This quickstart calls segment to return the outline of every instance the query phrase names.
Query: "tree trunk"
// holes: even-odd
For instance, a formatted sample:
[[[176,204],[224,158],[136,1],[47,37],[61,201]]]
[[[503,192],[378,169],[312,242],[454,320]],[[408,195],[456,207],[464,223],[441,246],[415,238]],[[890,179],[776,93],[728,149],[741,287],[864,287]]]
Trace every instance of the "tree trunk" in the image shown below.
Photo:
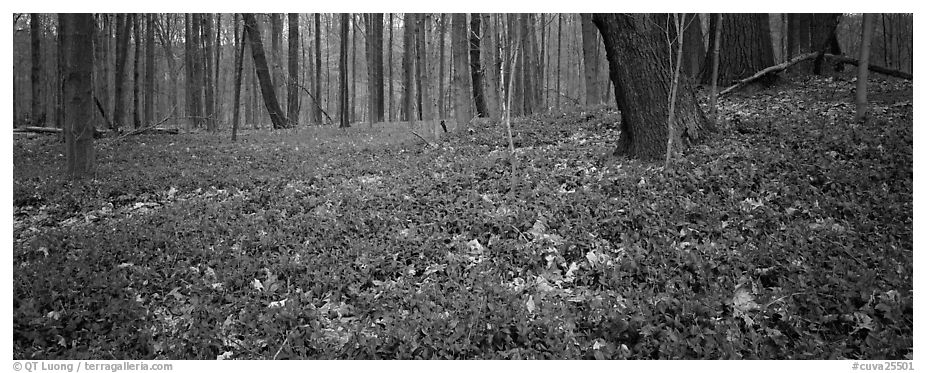
[[[132,14],[132,20],[134,31],[134,37],[135,45],[133,65],[133,120],[134,128],[137,129],[141,127],[141,120],[139,107],[140,99],[140,88],[141,82],[139,78],[140,74],[140,69],[141,49],[142,45],[140,37],[140,29],[139,14]]]
[[[537,86],[537,62],[535,59],[537,55],[537,49],[536,42],[533,31],[534,27],[534,20],[532,12],[525,14],[521,14],[520,24],[521,30],[521,48],[522,54],[518,57],[521,61],[520,72],[522,84],[522,88],[523,108],[522,115],[530,115],[537,112],[539,101],[538,97],[539,90]],[[597,65],[597,57],[595,60]]]
[[[788,13],[787,16],[788,52],[788,59],[789,59],[801,54],[800,34],[801,26],[801,19],[800,14],[794,13]]]
[[[421,57],[419,60],[419,68],[421,72],[419,81],[421,82],[421,107],[422,121],[426,124],[434,119],[435,111],[435,103],[432,96],[430,64],[427,57],[428,45],[428,31],[430,28],[430,14],[424,14],[419,17],[420,31],[418,42],[418,53]],[[434,121],[432,128],[436,138],[439,138],[438,125]]]
[[[489,117],[495,120],[500,119],[499,78],[499,66],[496,65],[498,50],[498,44],[495,32],[495,28],[490,14],[482,13],[482,23],[484,27],[483,40],[480,47],[483,49],[482,58],[482,68],[485,73],[486,90],[485,95]]]
[[[698,13],[690,13],[685,15],[686,23],[684,26],[684,38],[683,49],[684,59],[683,66],[685,75],[692,79],[696,79],[701,69],[701,63],[704,59],[706,55],[703,42],[700,18]]]
[[[314,99],[317,103],[313,108],[313,123],[318,124],[322,124],[321,106],[322,102],[321,89],[321,30],[320,13],[315,13],[314,18],[315,36],[314,40],[315,48],[315,72]]]
[[[243,36],[239,34],[238,17],[236,13],[233,17],[233,21],[232,25],[234,29],[235,57],[234,94],[233,111],[232,134],[232,140],[233,142],[237,140],[237,132],[239,127],[240,115],[240,99],[242,75],[243,53],[245,46],[244,40],[246,40]]]
[[[814,74],[818,75],[822,74],[824,55],[828,49],[833,54],[837,55],[842,54],[836,38],[836,33],[841,14],[837,13],[820,13],[812,15],[812,23],[813,34],[811,40],[811,51],[820,52],[819,57],[814,60],[813,69]]]
[[[341,24],[339,62],[339,115],[340,123],[339,127],[343,128],[350,127],[349,119],[349,104],[348,100],[349,96],[348,88],[348,48],[350,13],[341,13]]]
[[[128,53],[128,43],[131,24],[127,19],[127,14],[116,14],[116,67],[114,83],[113,125],[117,131],[124,124],[125,118],[124,95],[126,61]]]
[[[270,117],[274,129],[288,128],[288,124],[278,103],[271,79],[269,70],[263,48],[260,31],[253,13],[242,13],[246,28],[245,33],[249,39],[256,71],[265,105]]]
[[[753,75],[754,73],[774,64],[774,60],[770,35],[767,31],[768,18],[768,14],[760,14],[734,13],[723,15],[722,32],[723,38],[721,39],[718,84],[723,85],[729,85],[740,79]],[[710,74],[702,74],[702,83],[710,84]],[[712,66],[714,57],[710,56],[705,66]]]
[[[389,15],[389,20],[388,63],[389,98],[388,101],[389,108],[388,115],[389,121],[393,121],[395,119],[393,97],[394,97],[393,82],[393,26],[394,24],[393,19],[393,15],[391,12]]]
[[[610,70],[610,79],[614,83],[615,97],[622,116],[620,139],[615,153],[648,160],[656,160],[665,155],[669,133],[666,121],[669,111],[669,99],[672,77],[669,67],[669,50],[663,33],[654,24],[649,15],[635,14],[595,14],[592,21],[602,34]],[[692,142],[701,138],[701,132],[711,127],[701,111],[690,85],[684,80],[679,86],[676,106],[675,137],[673,141],[680,150]]]
[[[217,127],[219,120],[225,118],[224,101],[221,94],[225,89],[221,88],[225,86],[220,79],[221,64],[220,63],[222,47],[221,40],[222,31],[221,24],[222,13],[215,13],[215,38],[213,46],[214,55],[213,59],[214,71],[214,76],[213,80],[214,84],[214,112],[217,114],[214,120]]]
[[[284,97],[282,89],[284,80],[282,72],[281,51],[282,29],[282,13],[270,13],[270,24],[271,28],[270,32],[271,42],[271,77],[274,89],[277,97],[282,99]],[[281,107],[285,106],[282,100],[280,102]]]
[[[470,23],[469,53],[471,74],[473,89],[473,99],[475,106],[477,117],[488,117],[488,110],[486,106],[485,97],[483,86],[483,80],[484,74],[480,64],[480,41],[481,17],[480,13],[472,13]]]
[[[601,103],[599,80],[598,62],[597,55],[597,42],[595,26],[592,22],[592,14],[582,12],[581,17],[582,43],[583,59],[586,93],[585,105],[597,105]]]
[[[438,102],[438,115],[440,119],[446,118],[446,113],[444,96],[445,84],[444,86],[445,69],[444,65],[445,57],[445,51],[446,19],[449,15],[446,13],[441,13],[438,28],[438,37],[437,39],[439,52],[438,63],[438,90],[436,94]]]
[[[370,83],[371,117],[372,122],[384,122],[384,107],[383,44],[383,13],[375,13],[370,15],[370,26],[368,35],[370,47],[368,52],[371,65]]]
[[[466,13],[455,13],[452,15],[451,28],[451,46],[453,58],[454,96],[454,108],[456,123],[455,132],[460,133],[464,127],[468,125],[473,116],[471,102],[472,93],[471,78],[468,70],[470,65],[468,59],[469,56],[468,45]]]
[[[416,15],[413,13],[406,13],[404,19],[403,49],[404,53],[403,60],[403,67],[404,73],[403,80],[402,103],[403,110],[401,120],[408,121],[410,124],[415,122],[414,99],[415,95],[414,90],[414,62],[415,58],[414,54],[414,26],[416,22]]]
[[[351,39],[350,54],[351,58],[350,75],[350,86],[349,90],[350,94],[349,103],[349,112],[350,122],[357,121],[355,110],[356,96],[357,96],[356,83],[357,78],[356,69],[356,58],[357,50],[356,46],[357,38],[357,32],[356,27],[351,27]],[[353,23],[353,15],[351,15],[351,23]]]
[[[190,35],[190,39],[188,39],[191,44],[191,65],[188,66],[192,73],[192,80],[189,87],[192,95],[189,103],[190,107],[190,115],[193,120],[193,127],[197,128],[201,128],[204,123],[203,116],[203,75],[201,37],[201,14],[195,13],[191,17]]]
[[[145,42],[145,86],[146,90],[144,100],[144,117],[149,122],[154,121],[154,98],[155,94],[154,83],[155,70],[154,53],[154,14],[145,14],[146,19]]]
[[[40,49],[41,45],[40,39],[41,25],[38,13],[31,13],[30,20],[31,63],[31,70],[30,74],[31,82],[31,125],[38,126],[44,122],[42,110],[41,89],[42,80],[41,77],[42,62]]]
[[[871,42],[872,26],[874,14],[864,12],[863,17],[862,37],[860,49],[860,59],[858,71],[856,94],[856,103],[857,107],[855,119],[857,121],[866,120],[868,113],[868,101],[867,97],[868,79],[868,69],[870,57],[870,46]]]
[[[94,127],[93,123],[92,72],[94,61],[92,36],[94,27],[93,15],[88,13],[76,14],[65,13],[59,15],[59,32],[62,38],[64,48],[60,51],[64,65],[64,79],[63,86],[65,107],[63,116],[65,123],[64,127],[65,149],[68,175],[73,179],[79,179],[86,176],[93,176],[95,158],[93,143]]]
[[[555,104],[558,109],[560,106],[560,96],[562,95],[561,86],[561,67],[562,59],[561,55],[562,49],[562,34],[563,14],[558,14],[557,45],[557,60],[556,97]]]
[[[204,66],[203,74],[204,94],[205,99],[204,104],[204,119],[208,131],[212,132],[216,131],[217,114],[215,110],[215,85],[213,69],[214,58],[211,14],[203,14],[201,17],[202,43],[204,46],[204,51],[201,55],[202,66]]]
[[[298,85],[299,87],[298,75],[299,71],[299,22],[297,13],[288,13],[289,30],[288,49],[288,66],[290,82],[288,86],[287,111],[287,115],[291,126],[296,126],[299,121],[299,115],[300,107]]]

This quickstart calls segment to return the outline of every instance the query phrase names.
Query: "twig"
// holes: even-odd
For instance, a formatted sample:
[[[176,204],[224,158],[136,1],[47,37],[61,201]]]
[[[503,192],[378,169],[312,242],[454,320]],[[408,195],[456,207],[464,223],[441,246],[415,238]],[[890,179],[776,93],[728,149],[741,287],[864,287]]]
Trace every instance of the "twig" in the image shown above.
[[[271,360],[276,360],[278,356],[281,352],[283,348],[288,342],[289,337],[289,333],[287,333],[285,338],[283,342],[279,348],[273,356]]]

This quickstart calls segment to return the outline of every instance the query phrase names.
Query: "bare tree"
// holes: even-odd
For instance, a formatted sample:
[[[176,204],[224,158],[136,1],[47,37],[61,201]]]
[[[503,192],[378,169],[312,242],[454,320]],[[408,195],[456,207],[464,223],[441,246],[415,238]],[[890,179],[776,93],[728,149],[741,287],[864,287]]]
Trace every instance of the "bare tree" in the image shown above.
[[[154,60],[154,52],[155,48],[154,39],[154,14],[145,14],[146,23],[145,36],[145,86],[146,90],[144,98],[144,117],[149,122],[153,121],[154,115],[155,80],[156,68]]]
[[[114,83],[114,92],[113,125],[117,131],[124,123],[125,111],[123,90],[125,85],[125,68],[128,49],[129,33],[131,29],[131,23],[127,19],[127,14],[116,14],[116,67]]]
[[[274,129],[278,129],[287,128],[289,124],[284,116],[277,100],[274,88],[271,80],[270,73],[263,47],[260,31],[256,19],[252,13],[242,13],[245,25],[245,33],[249,40],[256,72],[265,105],[269,114]]]
[[[488,111],[485,101],[485,95],[483,87],[484,74],[480,64],[481,22],[481,18],[480,13],[472,13],[470,18],[470,29],[469,48],[470,66],[473,89],[473,99],[475,106],[477,117],[488,117]]]
[[[483,41],[480,46],[483,50],[482,57],[482,68],[485,73],[485,85],[486,89],[485,94],[488,112],[489,116],[493,119],[497,120],[500,116],[499,77],[499,68],[496,63],[498,59],[498,44],[493,17],[489,14],[483,13],[481,23],[484,28],[483,37]]]
[[[133,66],[133,123],[135,130],[141,127],[141,114],[139,109],[140,93],[140,88],[141,82],[139,78],[140,70],[141,49],[142,45],[140,35],[140,29],[139,14],[132,14],[132,20],[134,31],[134,38],[135,44]]]
[[[213,132],[217,130],[216,119],[216,112],[215,85],[213,69],[214,59],[212,28],[212,15],[207,13],[201,16],[201,31],[202,35],[201,39],[203,46],[203,53],[199,54],[202,68],[204,95],[204,118],[208,131]]]
[[[93,140],[94,133],[92,92],[93,46],[92,36],[94,27],[93,15],[88,13],[61,13],[59,17],[59,32],[63,41],[61,50],[64,72],[63,88],[65,99],[64,115],[65,125],[64,132],[67,168],[68,175],[74,180],[93,175],[95,159]]]
[[[403,20],[404,25],[403,44],[403,69],[404,73],[403,77],[402,104],[402,115],[401,120],[407,121],[412,124],[416,118],[414,110],[414,99],[415,95],[414,88],[414,72],[415,50],[414,38],[415,36],[414,29],[416,22],[416,15],[413,13],[406,13]]]
[[[316,12],[314,16],[315,36],[315,96],[316,104],[313,111],[313,122],[317,124],[322,124],[321,103],[321,37],[320,14]]]
[[[599,86],[599,76],[597,52],[598,42],[595,26],[592,22],[592,14],[582,12],[581,18],[582,44],[586,99],[585,105],[596,105],[602,102],[600,95],[602,91]]]
[[[233,20],[235,51],[235,70],[234,93],[233,113],[232,136],[232,142],[236,141],[240,118],[239,114],[240,110],[240,99],[242,75],[243,56],[244,52],[246,38],[239,34],[238,18],[238,14],[233,15]],[[242,33],[245,31],[243,28]]]

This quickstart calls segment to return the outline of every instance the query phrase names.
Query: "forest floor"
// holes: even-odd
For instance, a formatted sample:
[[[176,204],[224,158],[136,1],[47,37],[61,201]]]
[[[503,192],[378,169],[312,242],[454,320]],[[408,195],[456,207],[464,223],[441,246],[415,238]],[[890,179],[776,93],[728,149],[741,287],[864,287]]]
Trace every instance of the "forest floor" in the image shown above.
[[[97,141],[98,179],[71,184],[61,176],[64,158],[53,136],[16,140],[14,147],[13,354],[16,359],[54,358],[83,359],[506,358],[912,359],[913,191],[912,82],[874,81],[871,87],[873,119],[865,124],[854,123],[850,79],[813,77],[721,100],[722,128],[674,162],[670,168],[609,156],[617,140],[619,115],[610,108],[533,116],[514,120],[516,147],[513,175],[503,126],[485,123],[430,148],[402,127],[367,129],[308,128],[273,132],[245,131],[236,144],[226,134],[146,135]]]

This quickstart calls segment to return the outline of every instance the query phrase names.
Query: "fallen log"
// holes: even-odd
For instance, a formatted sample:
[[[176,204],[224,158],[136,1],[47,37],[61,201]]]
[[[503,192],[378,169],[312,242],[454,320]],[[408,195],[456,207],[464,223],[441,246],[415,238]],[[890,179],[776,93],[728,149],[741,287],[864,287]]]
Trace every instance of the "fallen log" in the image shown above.
[[[62,133],[62,128],[47,127],[27,126],[22,127],[14,128],[13,132],[22,132],[43,133]]]
[[[803,61],[816,58],[820,53],[814,52],[800,55],[793,58],[785,62],[766,68],[747,78],[741,80],[732,86],[725,89],[719,93],[719,97],[725,95],[741,87],[759,79],[766,75],[777,73]],[[897,70],[889,69],[875,65],[869,65],[869,70],[875,72],[890,76],[909,80],[913,80],[912,74]],[[859,61],[853,58],[840,55],[825,54],[824,58],[830,59],[837,63],[846,63],[858,66]]]

